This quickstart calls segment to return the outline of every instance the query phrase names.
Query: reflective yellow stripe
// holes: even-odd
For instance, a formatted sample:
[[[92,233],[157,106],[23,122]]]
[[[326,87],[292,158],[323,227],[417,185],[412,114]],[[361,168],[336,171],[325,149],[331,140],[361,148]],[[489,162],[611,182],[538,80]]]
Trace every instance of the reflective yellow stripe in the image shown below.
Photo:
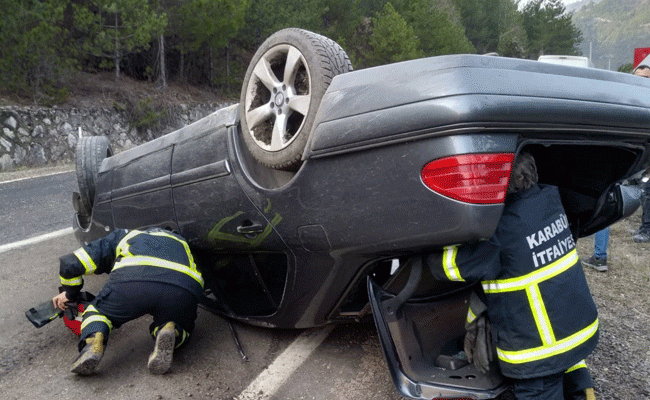
[[[189,246],[186,241],[182,240],[175,236],[164,232],[154,232],[149,234],[156,236],[158,236],[167,237],[177,241],[182,244],[188,257],[189,262],[190,266],[189,266],[192,270],[196,271],[197,269],[191,252]]]
[[[577,251],[574,249],[563,257],[547,266],[521,277],[500,280],[486,281],[482,282],[484,292],[492,294],[525,290],[537,329],[543,344],[541,348],[550,348],[563,341],[557,342],[538,284],[554,277],[562,273],[572,267],[577,263],[578,259]]]
[[[135,230],[128,233],[122,239],[118,244],[116,248],[116,258],[132,256],[129,250],[130,246],[127,241],[139,234],[144,232]]]
[[[100,314],[98,310],[91,304],[86,309],[83,314],[83,321],[81,325],[82,330],[89,324],[93,322],[102,322],[106,324],[111,331],[113,330],[113,326],[110,320],[105,316]],[[87,313],[97,313],[97,315],[91,315],[87,317],[86,316]]]
[[[497,348],[497,353],[500,360],[512,364],[519,364],[541,360],[569,351],[581,345],[591,338],[598,331],[598,320],[596,319],[593,323],[584,329],[566,338],[547,346],[544,345],[536,348],[516,351],[507,351]]]
[[[189,336],[189,335],[186,331],[181,329],[182,333],[181,332],[182,337],[178,344],[174,347],[176,348],[180,347],[186,340]],[[178,331],[176,332],[178,333]],[[178,334],[176,335],[178,336]]]
[[[98,268],[90,256],[84,248],[80,248],[73,253],[79,260],[83,265],[85,270],[85,274],[92,274]]]
[[[62,285],[71,286],[78,286],[83,284],[83,278],[81,276],[69,279],[68,279],[61,277],[60,276],[60,281]]]
[[[116,250],[116,259],[123,258],[114,265],[113,270],[126,266],[133,265],[132,260],[136,258],[154,260],[156,262],[148,262],[148,265],[152,265],[158,267],[167,268],[184,273],[190,276],[199,283],[203,288],[203,278],[200,272],[196,269],[196,265],[189,246],[187,242],[177,237],[166,232],[146,232],[135,230],[130,232],[119,241]],[[173,239],[182,244],[190,266],[180,264],[154,257],[142,256],[134,256],[129,249],[130,247],[128,241],[138,235],[145,234]]]
[[[483,281],[482,285],[485,293],[496,293],[523,290],[532,285],[537,284],[558,275],[572,267],[578,260],[577,252],[575,249],[558,260],[549,265],[524,276],[520,277],[501,280]]]
[[[203,287],[204,283],[201,274],[185,265],[158,258],[145,256],[133,256],[131,257],[125,258],[115,263],[113,270],[129,266],[138,266],[147,265],[164,268],[171,269],[188,275],[194,279]]]
[[[549,345],[555,342],[555,336],[543,301],[541,295],[538,285],[531,285],[526,291],[536,324],[541,338],[544,345]]]
[[[444,248],[442,260],[443,264],[443,268],[445,273],[447,277],[450,281],[465,281],[461,276],[460,272],[456,264],[457,246],[449,246]]]
[[[81,327],[82,331],[88,324],[95,322],[101,322],[105,323],[108,327],[111,332],[113,328],[112,324],[108,318],[102,315],[94,315],[84,319],[81,325]]]
[[[585,360],[583,360],[566,370],[565,373],[569,373],[578,369],[583,368],[587,368],[587,366]]]
[[[468,310],[467,318],[467,322],[470,323],[472,323],[477,317],[470,307]]]

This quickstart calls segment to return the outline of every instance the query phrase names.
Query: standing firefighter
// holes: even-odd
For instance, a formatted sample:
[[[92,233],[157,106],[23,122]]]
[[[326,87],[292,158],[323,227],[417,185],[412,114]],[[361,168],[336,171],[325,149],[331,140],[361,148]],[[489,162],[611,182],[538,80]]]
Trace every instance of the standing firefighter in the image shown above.
[[[486,306],[501,373],[513,379],[516,399],[556,400],[593,398],[593,384],[583,360],[596,348],[598,337],[597,309],[591,295],[576,251],[574,239],[556,186],[537,185],[537,173],[534,159],[529,153],[522,153],[513,166],[504,210],[495,234],[489,240],[470,245],[446,247],[443,252],[430,254],[426,261],[436,279],[456,281],[481,282],[480,294]],[[466,350],[479,369],[490,368],[482,353],[489,353],[490,341],[472,349],[476,335],[471,333],[477,316],[470,307]],[[479,337],[486,337],[485,321],[480,321]]]
[[[155,347],[149,358],[148,367],[151,373],[163,374],[170,369],[174,349],[186,342],[194,327],[198,302],[203,292],[203,279],[195,264],[187,243],[183,238],[169,231],[155,228],[144,231],[115,230],[105,237],[87,244],[73,253],[60,258],[61,293],[52,299],[56,307],[64,309],[68,301],[75,300],[83,285],[82,275],[109,273],[109,280],[83,314],[79,347],[80,354],[72,366],[72,372],[82,375],[88,375],[94,373],[103,355],[110,331],[133,319],[149,314],[154,318],[149,330],[155,339]]]

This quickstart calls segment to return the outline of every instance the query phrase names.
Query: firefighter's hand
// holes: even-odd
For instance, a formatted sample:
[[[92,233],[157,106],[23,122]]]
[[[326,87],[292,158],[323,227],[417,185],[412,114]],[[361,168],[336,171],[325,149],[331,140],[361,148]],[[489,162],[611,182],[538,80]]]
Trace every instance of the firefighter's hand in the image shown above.
[[[59,309],[64,310],[68,307],[67,304],[69,300],[67,296],[66,292],[63,292],[56,296],[52,299],[54,307]]]

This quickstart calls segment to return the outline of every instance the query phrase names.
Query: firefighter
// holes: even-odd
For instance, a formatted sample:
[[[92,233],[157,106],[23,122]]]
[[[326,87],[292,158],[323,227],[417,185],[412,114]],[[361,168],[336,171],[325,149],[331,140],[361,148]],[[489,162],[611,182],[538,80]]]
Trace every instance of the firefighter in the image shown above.
[[[83,286],[83,275],[109,273],[109,280],[84,312],[79,347],[80,354],[73,364],[71,372],[81,375],[89,375],[95,372],[104,352],[110,332],[123,324],[146,314],[153,316],[150,332],[155,341],[155,347],[148,360],[149,371],[154,374],[164,374],[170,369],[174,349],[186,343],[194,327],[198,302],[203,293],[204,280],[197,268],[187,243],[183,238],[172,232],[156,228],[145,230],[115,230],[105,237],[92,242],[69,254],[60,258],[60,294],[53,298],[54,306],[65,310],[67,301],[74,301]]]
[[[593,399],[593,384],[583,360],[596,348],[599,333],[597,311],[577,254],[575,244],[557,187],[537,184],[537,173],[534,158],[528,153],[521,153],[513,165],[503,212],[495,233],[489,240],[467,245],[446,247],[443,251],[428,255],[426,261],[433,275],[440,280],[480,282],[479,297],[485,303],[501,374],[513,379],[514,393],[517,399],[553,400],[586,398]],[[489,353],[491,342],[478,347],[480,353]],[[479,336],[490,340],[484,325],[480,325]],[[488,367],[484,356],[482,366]]]

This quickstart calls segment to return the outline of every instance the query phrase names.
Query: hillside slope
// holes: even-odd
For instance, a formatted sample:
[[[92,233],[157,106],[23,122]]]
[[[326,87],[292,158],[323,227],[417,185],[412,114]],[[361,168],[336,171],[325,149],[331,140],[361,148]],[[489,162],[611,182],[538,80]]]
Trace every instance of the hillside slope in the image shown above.
[[[65,78],[63,83],[68,92],[56,102],[57,107],[86,108],[92,108],[96,107],[105,108],[134,106],[145,102],[152,107],[164,107],[177,104],[210,104],[227,102],[238,102],[236,98],[214,92],[207,87],[203,88],[171,82],[166,89],[162,89],[158,83],[137,80],[124,76],[117,80],[112,72],[91,73],[76,71]],[[34,105],[33,100],[28,97],[21,97],[17,95],[2,95],[0,90],[0,106],[25,106]]]
[[[592,2],[585,5],[574,12],[573,19],[576,26],[582,31],[583,39],[580,47],[584,56],[589,56],[591,43],[591,54],[594,65],[599,68],[617,70],[620,66],[633,62],[634,47],[650,47],[650,0],[603,0],[597,3]]]

